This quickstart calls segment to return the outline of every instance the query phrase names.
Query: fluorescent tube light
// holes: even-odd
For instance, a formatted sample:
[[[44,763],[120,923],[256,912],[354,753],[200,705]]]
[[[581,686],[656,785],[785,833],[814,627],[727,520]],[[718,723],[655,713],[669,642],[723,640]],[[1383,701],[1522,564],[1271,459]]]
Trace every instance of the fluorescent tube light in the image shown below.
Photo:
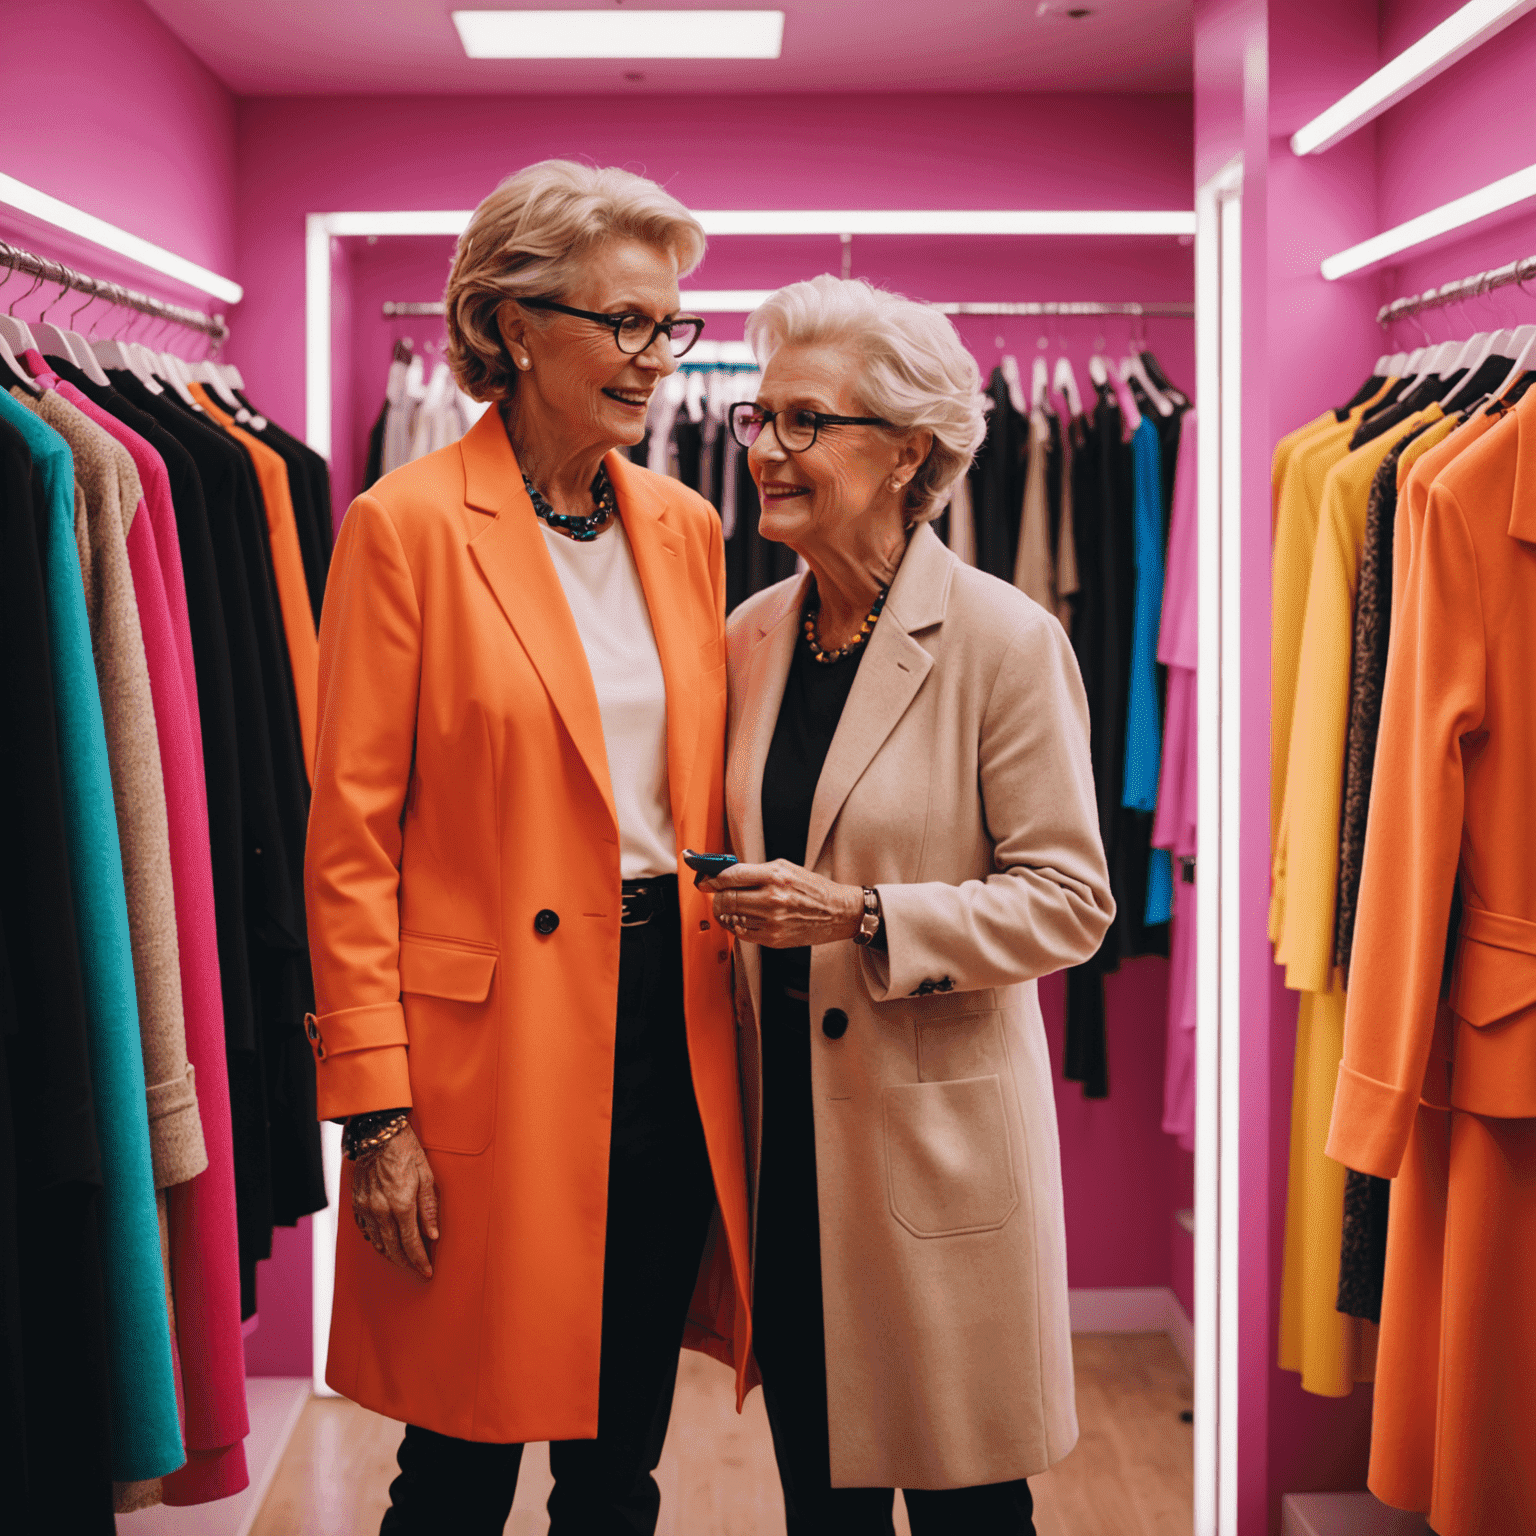
[[[707,235],[777,236],[818,235],[1077,235],[1148,236],[1193,235],[1196,227],[1193,210],[694,210]],[[334,236],[401,235],[442,235],[458,237],[472,216],[469,210],[392,212],[338,212],[325,215],[327,232]]]
[[[935,234],[972,235],[1193,235],[1196,227],[1193,210],[785,210],[772,211],[708,210],[694,212],[708,235],[912,235]]]
[[[83,237],[141,265],[229,303],[238,303],[243,297],[243,287],[161,247],[0,172],[0,201],[58,228]]]
[[[1329,148],[1362,127],[1534,8],[1536,0],[1471,0],[1291,137],[1291,148],[1297,156],[1317,153]]]
[[[1403,251],[1536,196],[1536,165],[1532,165],[1425,213],[1332,256],[1321,262],[1321,276],[1331,281],[1379,263]]]
[[[457,10],[451,13],[466,55],[473,59],[779,59],[782,45],[785,12],[778,10]]]
[[[705,314],[718,313],[724,314],[749,313],[769,298],[773,290],[702,290],[680,292],[681,311]]]

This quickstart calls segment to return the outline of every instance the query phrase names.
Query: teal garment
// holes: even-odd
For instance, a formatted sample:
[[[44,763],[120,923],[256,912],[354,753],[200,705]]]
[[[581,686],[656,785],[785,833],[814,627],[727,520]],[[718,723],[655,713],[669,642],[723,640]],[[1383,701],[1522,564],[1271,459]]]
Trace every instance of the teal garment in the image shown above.
[[[186,1461],[178,1419],[126,898],[105,734],[74,527],[74,459],[65,439],[0,388],[0,417],[23,434],[48,498],[49,523],[44,557],[63,790],[81,970],[85,988],[91,1073],[102,1167],[101,1244],[108,1338],[112,1428],[112,1476],[123,1482],[169,1474]]]
[[[1160,699],[1157,676],[1157,650],[1164,581],[1161,451],[1157,428],[1144,416],[1132,437],[1134,476],[1134,557],[1136,574],[1122,797],[1123,807],[1151,814],[1156,808],[1162,752]],[[1149,926],[1170,921],[1173,894],[1170,855],[1166,849],[1152,849],[1149,864],[1144,922]]]

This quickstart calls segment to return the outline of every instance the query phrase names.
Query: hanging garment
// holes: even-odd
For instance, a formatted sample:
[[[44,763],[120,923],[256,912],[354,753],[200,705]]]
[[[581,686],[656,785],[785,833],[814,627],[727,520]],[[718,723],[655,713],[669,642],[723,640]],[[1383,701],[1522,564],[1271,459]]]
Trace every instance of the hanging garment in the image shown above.
[[[47,488],[21,434],[0,409],[0,709],[8,729],[0,739],[0,799],[27,809],[0,827],[0,863],[10,875],[0,888],[0,1038],[0,1165],[8,1165],[9,1187],[3,1230],[4,1341],[0,1345],[0,1412],[7,1437],[0,1449],[10,1516],[22,1530],[113,1531],[107,1334],[98,1228],[103,1174],[90,1083],[85,992],[72,896],[45,566],[51,519]]]
[[[1150,814],[1156,810],[1162,745],[1161,692],[1157,658],[1158,626],[1163,603],[1164,557],[1163,479],[1159,431],[1150,416],[1144,416],[1133,437],[1135,516],[1135,588],[1123,773],[1122,808]],[[1173,895],[1170,857],[1166,849],[1153,848],[1149,855],[1144,901],[1145,924],[1165,924],[1171,915]]]
[[[985,391],[991,402],[988,412],[986,437],[977,451],[970,473],[977,567],[1011,583],[1016,561],[1029,434],[1029,418],[1014,407],[1002,368],[994,368]]]
[[[1340,1313],[1336,1307],[1342,1245],[1345,1170],[1323,1154],[1343,1034],[1345,997],[1332,968],[1341,785],[1343,781],[1355,584],[1372,480],[1393,446],[1421,421],[1414,415],[1342,459],[1329,471],[1321,494],[1298,661],[1281,839],[1274,860],[1274,885],[1280,922],[1275,958],[1286,967],[1286,985],[1305,994],[1298,1026],[1280,1322],[1280,1366],[1300,1372],[1303,1389],[1330,1396],[1347,1395],[1356,1380],[1369,1379],[1375,1341],[1369,1324]]]
[[[1277,847],[1288,765],[1290,733],[1310,566],[1315,546],[1318,514],[1327,472],[1349,452],[1348,442],[1363,407],[1354,409],[1343,422],[1332,420],[1329,412],[1315,431],[1290,434],[1276,451],[1271,483],[1276,484],[1272,576],[1271,745],[1271,848]],[[1270,937],[1277,935],[1276,916],[1272,910]]]
[[[189,388],[209,416],[247,450],[258,475],[270,540],[271,556],[296,702],[307,775],[312,775],[315,745],[318,674],[318,640],[313,611],[311,607],[285,464],[275,451],[235,423],[232,416],[221,410],[203,387],[195,383]]]
[[[192,458],[202,487],[223,610],[236,707],[245,865],[248,873],[247,943],[253,1034],[240,1042],[227,1037],[240,1250],[242,1316],[255,1313],[255,1264],[270,1254],[273,1222],[290,1223],[325,1204],[318,1130],[313,1113],[313,1072],[301,1026],[309,982],[300,879],[308,809],[308,794],[288,662],[278,616],[264,513],[250,460],[241,447],[201,413],[195,413],[169,393],[152,395],[134,375],[114,370],[108,375],[115,388],[164,427]]]
[[[162,1190],[198,1175],[208,1164],[193,1075],[187,1056],[179,938],[165,786],[149,666],[134,579],[136,570],[144,583],[153,645],[161,672],[176,665],[156,553],[137,473],[125,450],[60,393],[47,388],[36,401],[24,400],[69,443],[85,517],[76,517],[101,704],[105,717],[119,841],[128,896],[141,1049],[156,1188]]]
[[[1536,693],[1536,395],[1528,395],[1440,472],[1429,493],[1399,603],[1395,602],[1354,944],[1346,1040],[1327,1151],[1351,1168],[1394,1179],[1369,1484],[1387,1503],[1424,1511],[1442,1536],[1521,1530],[1536,1506],[1536,1318],[1529,1301],[1536,1282],[1536,1039],[1531,1010],[1536,949],[1536,869],[1528,854],[1533,762],[1528,702]],[[1466,898],[1447,1001],[1439,998],[1453,881]]]
[[[1055,563],[1057,591],[1057,615],[1068,635],[1072,637],[1080,590],[1076,537],[1074,530],[1073,473],[1074,454],[1080,450],[1082,442],[1081,418],[1058,414],[1055,419],[1058,436],[1059,485],[1053,496],[1053,556]]]
[[[44,556],[71,889],[86,1007],[91,1088],[103,1177],[100,1230],[110,1398],[112,1476],[125,1481],[161,1476],[183,1462],[156,1211],[129,921],[108,751],[79,550],[75,541],[74,459],[64,438],[10,394],[0,393],[0,415],[24,437],[48,499],[48,530]],[[123,587],[94,561],[91,598],[97,611]],[[104,645],[103,667],[113,662]]]
[[[1056,609],[1055,575],[1052,558],[1049,502],[1047,492],[1047,456],[1054,425],[1042,408],[1035,408],[1027,419],[1027,466],[1024,479],[1017,551],[1012,574],[1013,584],[1050,612]]]
[[[395,360],[390,366],[386,390],[387,417],[382,448],[382,471],[386,474],[410,461],[414,416],[426,393],[425,369],[420,356],[412,356],[407,362]]]
[[[1195,1122],[1196,933],[1197,909],[1194,863],[1197,853],[1198,763],[1197,665],[1198,661],[1198,459],[1196,414],[1192,409],[1184,414],[1176,471],[1157,659],[1167,670],[1166,709],[1153,844],[1171,854],[1175,863],[1174,906],[1171,924],[1168,1023],[1162,1129],[1193,1151]]]

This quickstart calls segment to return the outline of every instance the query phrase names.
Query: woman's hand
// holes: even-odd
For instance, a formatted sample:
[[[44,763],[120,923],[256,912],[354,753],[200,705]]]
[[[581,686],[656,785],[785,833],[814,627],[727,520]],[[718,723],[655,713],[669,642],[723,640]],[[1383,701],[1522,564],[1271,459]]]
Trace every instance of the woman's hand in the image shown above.
[[[775,949],[815,946],[850,939],[860,931],[864,908],[862,887],[837,884],[784,859],[767,864],[736,864],[699,887],[712,894],[715,916],[722,926],[743,939]]]
[[[423,1238],[435,1242],[439,1237],[438,1202],[434,1177],[424,1152],[410,1126],[374,1150],[361,1154],[354,1163],[351,1189],[354,1218],[362,1233],[379,1254],[426,1280],[432,1278],[433,1268]]]

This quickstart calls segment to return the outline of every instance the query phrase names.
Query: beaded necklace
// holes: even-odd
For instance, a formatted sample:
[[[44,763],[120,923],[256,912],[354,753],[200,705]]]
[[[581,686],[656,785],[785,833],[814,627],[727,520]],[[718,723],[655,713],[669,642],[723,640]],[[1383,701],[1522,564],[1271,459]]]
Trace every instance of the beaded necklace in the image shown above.
[[[889,588],[882,588],[858,632],[845,644],[833,652],[823,649],[818,639],[816,622],[820,609],[819,593],[814,597],[803,622],[803,636],[811,655],[819,664],[832,665],[844,659],[866,642],[886,603]]]
[[[555,512],[550,503],[524,473],[523,481],[536,513],[548,526],[577,542],[591,542],[606,530],[611,520],[617,516],[616,498],[605,468],[600,466],[590,488],[595,508],[591,514],[571,516]]]

